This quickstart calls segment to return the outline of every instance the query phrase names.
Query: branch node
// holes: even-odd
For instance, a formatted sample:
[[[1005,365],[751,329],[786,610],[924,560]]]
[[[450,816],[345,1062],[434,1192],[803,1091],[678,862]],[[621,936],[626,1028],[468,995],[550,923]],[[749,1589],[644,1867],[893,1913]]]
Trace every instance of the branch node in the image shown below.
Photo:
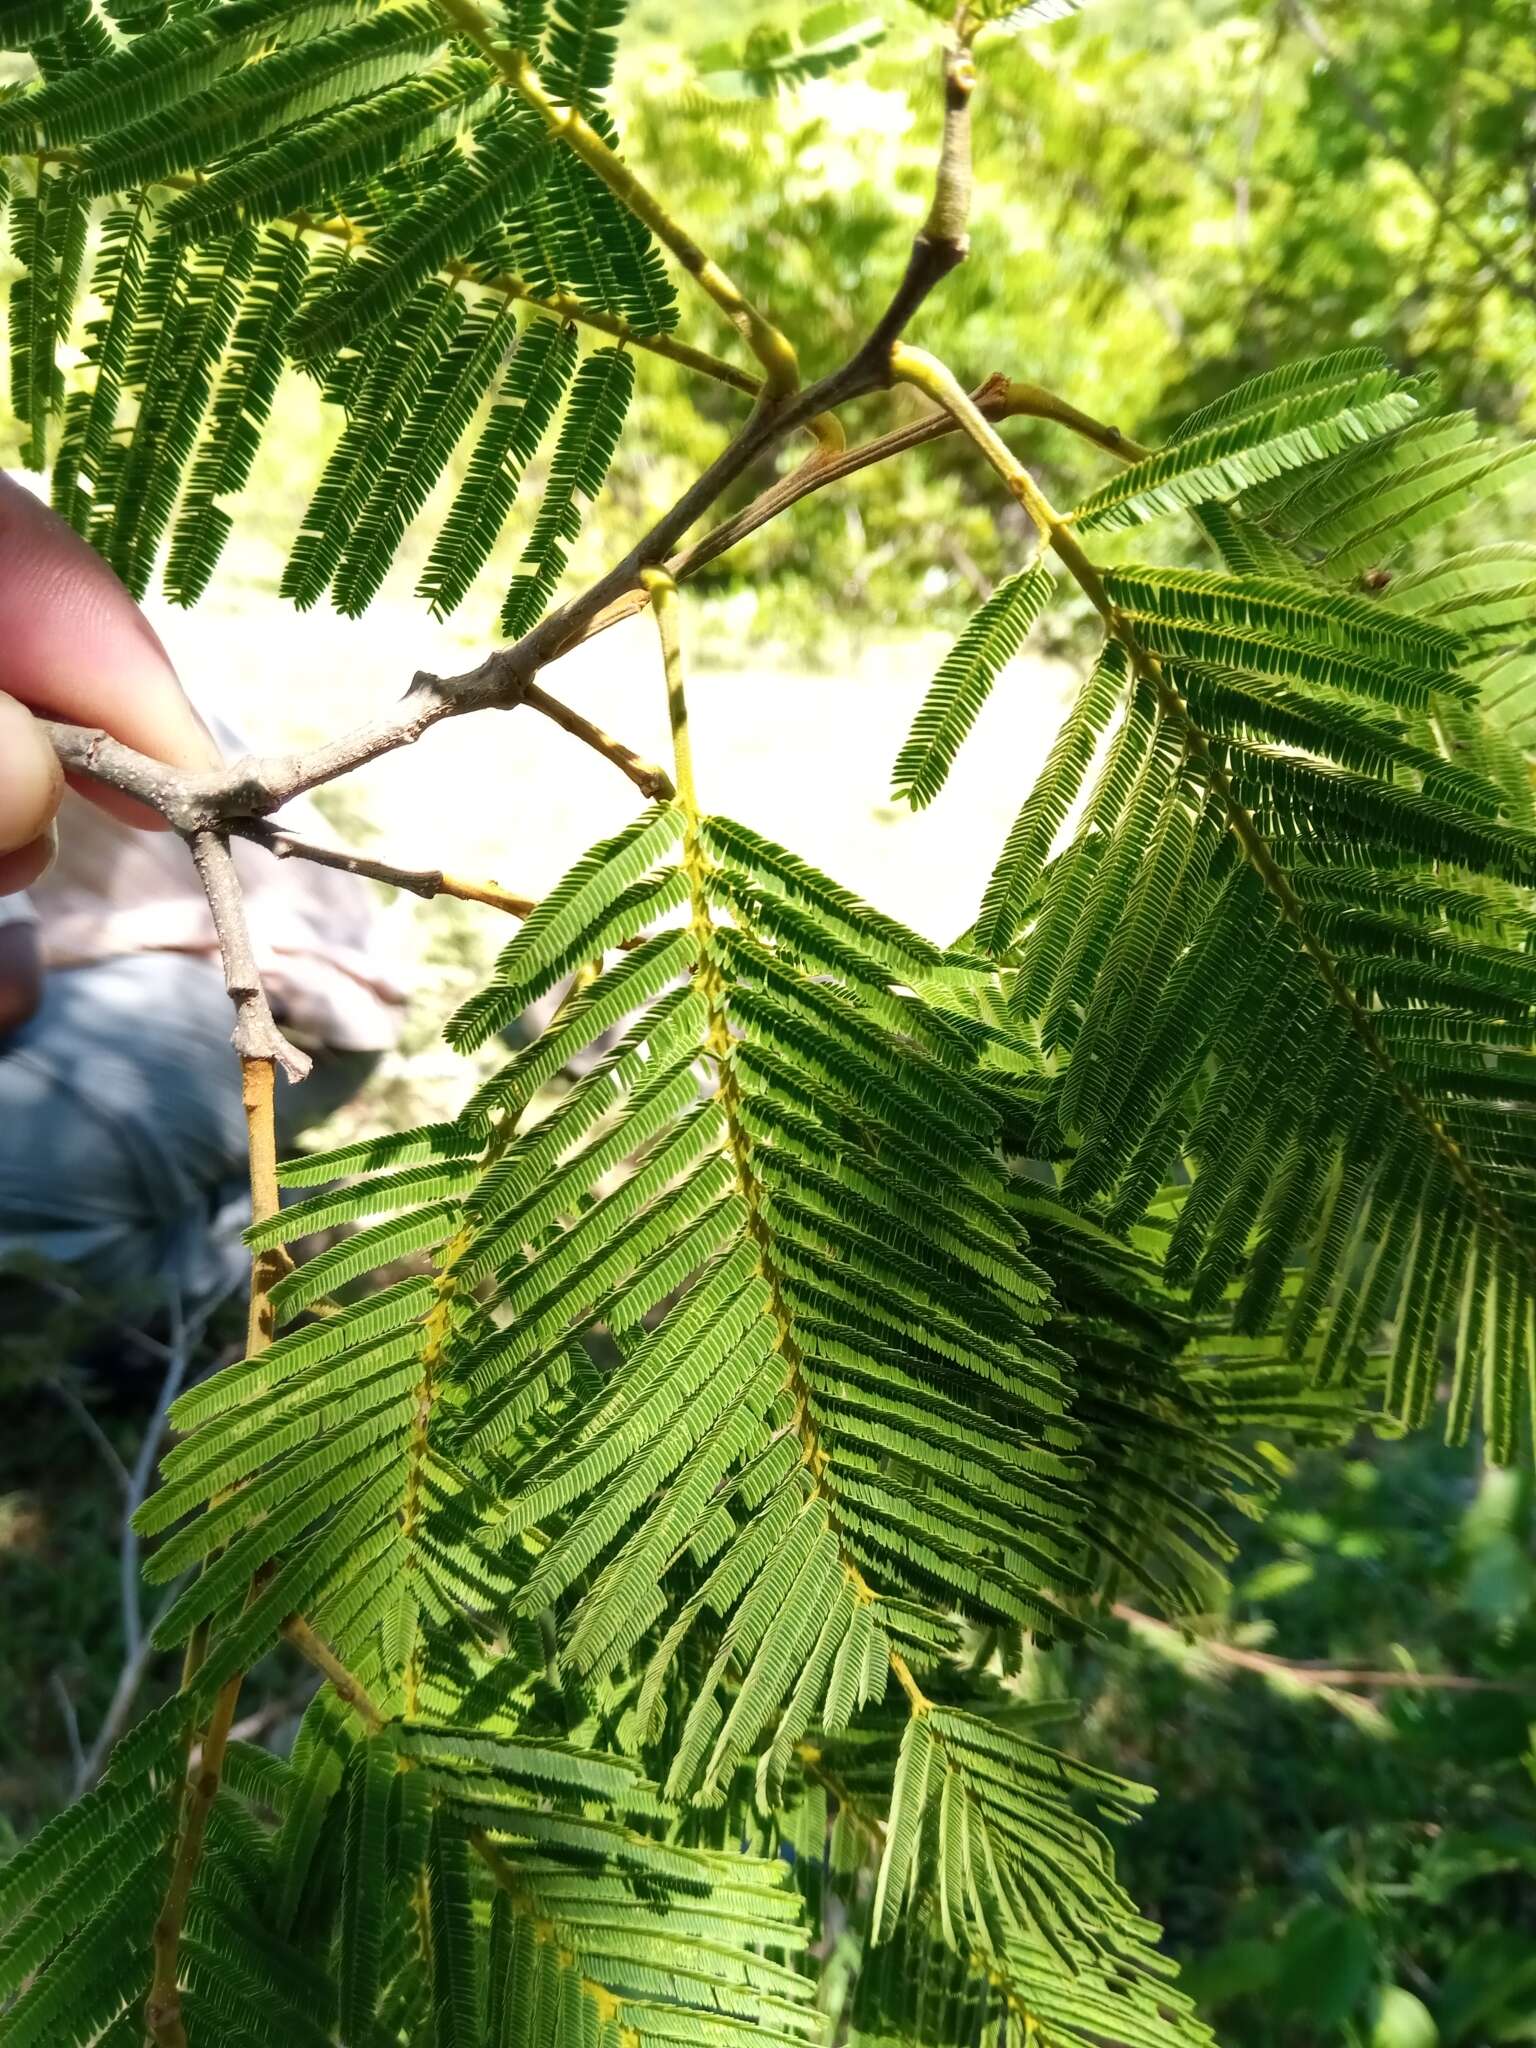
[[[185,835],[209,904],[218,941],[226,987],[237,1014],[231,1040],[242,1061],[275,1061],[293,1082],[301,1081],[310,1072],[311,1060],[284,1037],[273,1016],[260,977],[245,916],[243,895],[226,836],[220,831],[200,827]]]

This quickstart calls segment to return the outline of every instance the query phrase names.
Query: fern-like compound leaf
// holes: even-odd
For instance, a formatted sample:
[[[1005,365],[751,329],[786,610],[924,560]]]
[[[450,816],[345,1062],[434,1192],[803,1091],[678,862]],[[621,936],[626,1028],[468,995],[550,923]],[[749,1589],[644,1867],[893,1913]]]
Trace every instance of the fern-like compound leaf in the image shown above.
[[[614,455],[634,387],[634,356],[621,348],[595,351],[578,369],[551,459],[543,499],[524,547],[521,566],[503,604],[500,623],[503,631],[513,637],[529,629],[541,617],[564,569],[570,545],[581,531],[583,503],[590,503],[600,493]]]
[[[491,554],[511,512],[523,472],[533,458],[575,374],[579,351],[574,329],[540,317],[526,326],[505,369],[499,395],[489,412],[467,464],[464,479],[433,544],[417,588],[438,617],[447,616],[463,598]]]
[[[119,9],[115,36],[81,0],[69,0],[50,39],[46,7],[13,27],[18,45],[58,51],[0,110],[0,131],[21,152],[11,215],[10,383],[28,462],[45,465],[55,419],[64,421],[54,495],[60,508],[140,593],[170,535],[165,586],[176,602],[193,602],[212,576],[283,372],[297,362],[350,417],[343,464],[328,471],[285,573],[285,588],[302,605],[327,592],[355,612],[374,596],[410,520],[470,434],[485,431],[462,507],[426,582],[462,593],[490,550],[571,375],[563,340],[544,377],[508,384],[519,405],[479,416],[502,362],[487,338],[509,303],[533,296],[624,336],[651,338],[675,324],[676,297],[648,228],[513,95],[492,63],[460,39],[430,0],[225,0],[191,11],[152,4]],[[587,378],[512,608],[537,617],[558,579],[580,511],[608,465],[627,401],[628,364]],[[571,101],[615,148],[619,139],[603,106],[623,5],[572,0],[558,8],[523,7],[509,24],[555,94]],[[102,308],[86,336],[85,377],[67,391],[61,362],[74,337],[93,194],[114,199],[91,284]],[[402,361],[402,330],[423,346]]]
[[[1001,583],[974,616],[939,670],[892,772],[895,794],[920,809],[933,801],[943,787],[955,757],[1002,669],[1016,654],[1049,600],[1054,580],[1044,566],[1036,564]]]
[[[1342,589],[1339,570],[1387,559],[1478,490],[1518,473],[1525,451],[1490,448],[1461,419],[1442,420],[1368,354],[1355,353],[1259,378],[1185,424],[1169,445],[1100,492],[1079,524],[1122,523],[1139,507],[1189,502],[1234,565],[1226,573],[1127,566],[1102,573],[1114,635],[1026,803],[984,901],[976,935],[1010,964],[1009,1008],[1043,1056],[1027,1149],[1061,1159],[1068,1201],[1119,1230],[1134,1228],[1180,1169],[1191,1177],[1167,1219],[1163,1270],[1206,1313],[1231,1301],[1239,1330],[1256,1335],[1284,1310],[1287,1262],[1306,1259],[1307,1279],[1289,1312],[1294,1342],[1315,1342],[1324,1384],[1356,1384],[1385,1324],[1393,1330],[1382,1395],[1404,1424],[1427,1418],[1442,1339],[1460,1333],[1447,1426],[1462,1435],[1480,1398],[1489,1442],[1509,1458],[1522,1434],[1520,1387],[1534,1384],[1531,1152],[1484,1111],[1488,1087],[1520,1088],[1536,1011],[1524,954],[1536,849],[1529,785],[1477,697],[1517,654],[1530,617],[1528,562],[1519,550]],[[1339,450],[1305,448],[1314,426],[1346,420]],[[1279,469],[1275,436],[1308,422]]]
[[[1376,357],[1353,352],[1294,373],[1257,380],[1192,420],[1166,448],[1135,463],[1080,504],[1072,515],[1082,530],[1125,528],[1173,511],[1239,495],[1274,478],[1368,442],[1416,417],[1420,409],[1419,396]]]

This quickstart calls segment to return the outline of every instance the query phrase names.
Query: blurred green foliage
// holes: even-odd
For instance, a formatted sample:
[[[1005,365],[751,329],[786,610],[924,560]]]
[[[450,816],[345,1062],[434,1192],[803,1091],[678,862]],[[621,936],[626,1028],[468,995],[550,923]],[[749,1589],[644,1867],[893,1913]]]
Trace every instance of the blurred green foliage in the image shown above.
[[[1121,1846],[1127,1881],[1187,1966],[1187,1984],[1228,2041],[1250,2048],[1464,2048],[1536,2037],[1536,1589],[1529,1474],[1478,1468],[1472,1455],[1414,1440],[1304,1457],[1277,1510],[1246,1540],[1229,1613],[1207,1618],[1192,1643],[1165,1627],[1130,1626],[1073,1678],[1095,1699],[1085,1735],[1091,1752],[1167,1788],[1150,1816]]]
[[[1051,386],[1091,413],[1148,437],[1243,374],[1371,337],[1409,368],[1437,372],[1454,398],[1508,428],[1536,421],[1536,42],[1529,0],[1285,0],[1237,8],[1227,0],[1098,0],[1077,16],[1020,34],[984,34],[971,260],[926,304],[912,335],[976,382],[996,370]],[[714,0],[640,0],[624,89],[626,133],[641,162],[684,167],[668,199],[794,335],[812,371],[840,358],[894,284],[924,210],[938,109],[937,24],[909,0],[840,9],[848,31],[883,15],[885,37],[819,78],[731,98],[727,63],[815,39],[803,8],[762,0],[732,9],[728,44]],[[722,563],[710,577],[734,646],[751,636],[835,666],[851,635],[923,621],[957,623],[1019,550],[1015,507],[1002,506],[967,454],[951,442],[910,461],[808,502]],[[661,372],[641,380],[649,410],[647,497],[685,480],[740,402]],[[1059,503],[1102,480],[1104,460],[1053,428],[1020,422],[1009,429]],[[689,299],[684,310],[690,338],[719,348],[719,328]],[[890,401],[873,401],[869,419],[888,420]]]

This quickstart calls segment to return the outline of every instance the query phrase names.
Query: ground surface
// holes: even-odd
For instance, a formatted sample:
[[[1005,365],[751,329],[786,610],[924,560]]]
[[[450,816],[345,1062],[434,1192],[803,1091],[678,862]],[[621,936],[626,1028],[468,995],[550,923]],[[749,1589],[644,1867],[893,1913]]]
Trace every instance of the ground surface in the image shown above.
[[[846,885],[938,941],[952,939],[970,920],[997,852],[1060,720],[1076,678],[1066,662],[1021,659],[1005,673],[938,804],[918,816],[890,802],[890,766],[948,641],[936,633],[871,647],[855,670],[824,675],[701,659],[690,665],[691,720],[701,801],[781,841]],[[325,798],[337,835],[399,865],[436,867],[538,896],[595,840],[632,816],[641,798],[613,768],[534,713],[479,714],[435,729],[413,748],[371,764]],[[323,610],[302,616],[274,596],[276,560],[249,549],[243,574],[224,570],[207,603],[188,614],[152,598],[147,608],[186,681],[262,751],[316,741],[388,705],[420,666],[447,673],[469,667],[494,641],[494,607],[484,603],[442,626],[409,598],[405,574],[359,622]],[[412,1094],[434,1115],[450,1109],[462,1084],[456,1059],[433,1046],[442,1021],[508,936],[504,919],[490,910],[408,899],[394,909],[389,937],[412,1002],[403,1058],[387,1062],[369,1097],[368,1112],[398,1117]],[[621,625],[547,672],[546,687],[650,758],[669,760],[665,699],[651,621],[643,617]],[[716,612],[704,637],[717,648],[729,635]]]

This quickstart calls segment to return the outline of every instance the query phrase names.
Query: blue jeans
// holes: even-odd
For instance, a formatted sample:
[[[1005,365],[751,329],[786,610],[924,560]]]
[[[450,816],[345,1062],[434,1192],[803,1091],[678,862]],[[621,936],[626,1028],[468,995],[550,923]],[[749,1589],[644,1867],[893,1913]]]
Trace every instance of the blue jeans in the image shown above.
[[[246,1221],[245,1134],[237,1062],[230,1043],[232,1012],[217,965],[203,956],[146,952],[48,974],[38,1013],[0,1046],[0,1267],[19,1254],[70,1268],[91,1290],[149,1310],[161,1305],[173,1286],[190,1308],[238,1284],[246,1268],[238,1234]],[[327,1115],[353,1092],[377,1056],[321,1053],[314,1076],[295,1090],[280,1085],[281,1141]]]

